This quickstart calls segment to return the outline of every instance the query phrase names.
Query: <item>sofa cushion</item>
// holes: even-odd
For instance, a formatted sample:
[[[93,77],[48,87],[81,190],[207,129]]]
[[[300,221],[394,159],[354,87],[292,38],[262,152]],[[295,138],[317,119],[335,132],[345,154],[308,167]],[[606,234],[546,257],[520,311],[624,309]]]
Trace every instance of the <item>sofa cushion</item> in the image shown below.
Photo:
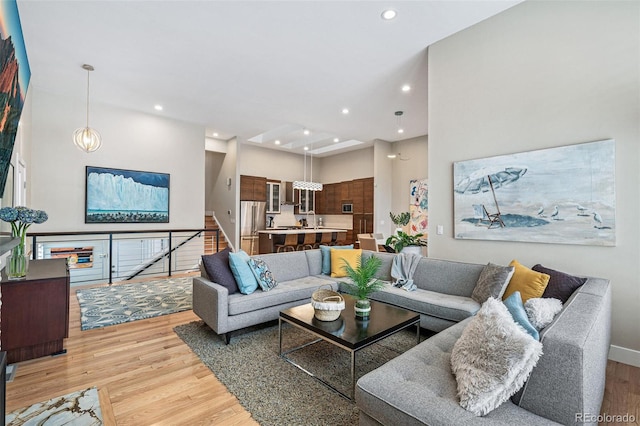
[[[307,255],[302,251],[294,251],[296,252],[291,252],[267,254],[256,256],[262,259],[269,267],[274,278],[279,282],[292,280],[305,277],[311,275],[310,272],[307,259]]]
[[[559,299],[564,304],[575,291],[585,283],[587,279],[585,278],[573,276],[568,274],[545,267],[539,264],[533,266],[532,270],[549,275],[550,277],[548,284],[542,296],[544,298],[552,298]]]
[[[312,250],[303,250],[307,258],[308,265],[309,271],[309,275],[320,275],[322,267],[322,254],[320,249],[316,249]]]
[[[351,268],[356,269],[360,266],[362,259],[362,249],[330,249],[331,263],[331,278],[346,277],[348,276],[345,264],[348,264]]]
[[[233,252],[229,253],[229,264],[237,284],[241,293],[246,294],[250,294],[258,288],[258,282],[251,268],[248,263],[250,259],[249,255],[244,250],[240,250],[234,254]]]
[[[466,263],[434,259],[423,257],[417,267],[413,277],[414,283],[419,288],[426,290],[458,296],[470,297],[475,287],[484,265]]]
[[[550,276],[545,274],[534,271],[522,265],[516,260],[512,260],[509,266],[515,266],[515,271],[508,286],[503,296],[503,300],[507,298],[516,291],[520,291],[523,302],[524,303],[531,298],[541,297],[545,290],[549,281]]]
[[[483,269],[479,277],[471,296],[473,299],[479,303],[483,303],[490,297],[501,299],[512,276],[515,270],[513,266],[504,267],[504,266],[488,263]]]
[[[258,283],[263,291],[269,291],[277,286],[278,282],[273,276],[268,266],[265,261],[259,258],[251,258],[248,263]]]
[[[353,249],[353,244],[349,245],[345,245],[341,246],[338,245],[334,246],[329,246],[321,245],[320,247],[322,259],[322,266],[321,273],[325,275],[331,275],[331,257],[330,252],[331,248],[338,249]]]
[[[228,247],[217,253],[202,256],[202,261],[210,281],[214,282],[228,289],[228,294],[238,293],[239,289],[229,265],[229,258],[230,248]]]
[[[537,340],[539,340],[539,335],[538,330],[529,320],[529,318],[522,301],[520,293],[516,291],[503,302],[509,311],[514,321],[522,327],[530,335]],[[528,301],[535,300],[531,299]]]
[[[506,401],[522,387],[542,354],[542,344],[533,338],[514,322],[506,306],[497,299],[490,298],[482,306],[476,315],[471,319],[460,337],[455,343],[451,353],[451,367],[456,379],[460,405],[477,416],[484,416]]]
[[[480,304],[468,297],[457,296],[430,291],[419,289],[410,292],[403,289],[394,287],[389,284],[383,290],[376,292],[371,295],[371,299],[402,307],[422,314],[457,322],[465,319],[475,314],[480,307]]]
[[[279,282],[277,286],[266,293],[260,289],[249,295],[236,294],[229,296],[228,303],[229,315],[236,315],[255,311],[287,303],[298,301],[302,304],[310,303],[312,294],[322,285],[330,284],[334,290],[338,290],[338,284],[333,280],[326,277],[310,276],[304,278],[283,282]]]

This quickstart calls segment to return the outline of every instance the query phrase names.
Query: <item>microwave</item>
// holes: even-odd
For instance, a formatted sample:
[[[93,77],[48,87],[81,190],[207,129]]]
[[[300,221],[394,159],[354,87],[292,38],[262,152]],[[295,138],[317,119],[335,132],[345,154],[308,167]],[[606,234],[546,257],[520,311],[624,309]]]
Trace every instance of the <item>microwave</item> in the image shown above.
[[[349,203],[343,203],[342,206],[342,213],[353,213],[353,204]]]

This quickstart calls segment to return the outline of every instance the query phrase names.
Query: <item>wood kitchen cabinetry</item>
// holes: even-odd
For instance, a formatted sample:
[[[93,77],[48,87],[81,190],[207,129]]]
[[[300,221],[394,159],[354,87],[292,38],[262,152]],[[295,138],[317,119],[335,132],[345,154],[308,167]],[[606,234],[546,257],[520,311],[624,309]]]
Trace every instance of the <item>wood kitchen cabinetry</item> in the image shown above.
[[[69,299],[70,289],[67,259],[30,260],[29,271],[25,279],[19,280],[8,280],[3,269],[1,282],[2,304],[0,325],[1,333],[0,337],[2,349],[7,352],[7,362],[12,363],[64,352],[64,338],[68,337],[69,321]]]
[[[282,197],[282,188],[280,182],[271,181],[267,181],[266,186],[266,198],[267,202],[266,207],[266,213],[280,213],[280,208]]]
[[[263,177],[240,175],[240,201],[267,201],[267,179]]]

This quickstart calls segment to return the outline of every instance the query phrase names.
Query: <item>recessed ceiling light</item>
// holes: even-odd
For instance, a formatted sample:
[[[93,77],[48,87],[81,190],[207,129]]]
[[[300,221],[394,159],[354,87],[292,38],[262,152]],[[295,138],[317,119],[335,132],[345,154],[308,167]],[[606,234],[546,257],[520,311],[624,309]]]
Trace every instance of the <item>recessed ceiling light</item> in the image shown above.
[[[311,132],[307,129],[304,129],[303,133],[305,134],[303,135],[309,135],[310,133]]]
[[[404,130],[401,128],[400,128],[396,131],[400,134],[404,133]]]
[[[308,145],[307,147],[306,145],[304,148],[304,151],[308,151],[309,149]]]
[[[280,140],[275,140],[275,145],[280,145],[281,141],[280,143]]]
[[[213,135],[213,137],[217,137],[220,135],[216,132],[214,132]]]
[[[335,143],[339,142],[339,137],[338,139],[337,137],[333,139],[334,144]]]
[[[349,109],[347,108],[343,108],[342,110],[342,114],[349,114]]]
[[[163,110],[163,106],[158,104],[159,105],[155,105],[154,108],[154,109],[158,111],[162,111]]]
[[[381,17],[384,20],[390,20],[394,19],[397,15],[397,13],[395,10],[391,9],[387,9],[382,12]]]
[[[411,90],[411,86],[407,84],[406,84],[402,86],[401,90],[404,92],[409,92]]]

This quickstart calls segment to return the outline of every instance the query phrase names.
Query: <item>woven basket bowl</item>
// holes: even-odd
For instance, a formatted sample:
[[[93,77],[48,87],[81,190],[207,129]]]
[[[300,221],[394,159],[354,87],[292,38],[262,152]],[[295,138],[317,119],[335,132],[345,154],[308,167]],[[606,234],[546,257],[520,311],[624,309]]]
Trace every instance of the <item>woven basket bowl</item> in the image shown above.
[[[340,317],[341,312],[345,307],[344,299],[339,293],[329,289],[320,288],[312,294],[311,303],[314,309],[314,317],[321,321],[333,321]]]

